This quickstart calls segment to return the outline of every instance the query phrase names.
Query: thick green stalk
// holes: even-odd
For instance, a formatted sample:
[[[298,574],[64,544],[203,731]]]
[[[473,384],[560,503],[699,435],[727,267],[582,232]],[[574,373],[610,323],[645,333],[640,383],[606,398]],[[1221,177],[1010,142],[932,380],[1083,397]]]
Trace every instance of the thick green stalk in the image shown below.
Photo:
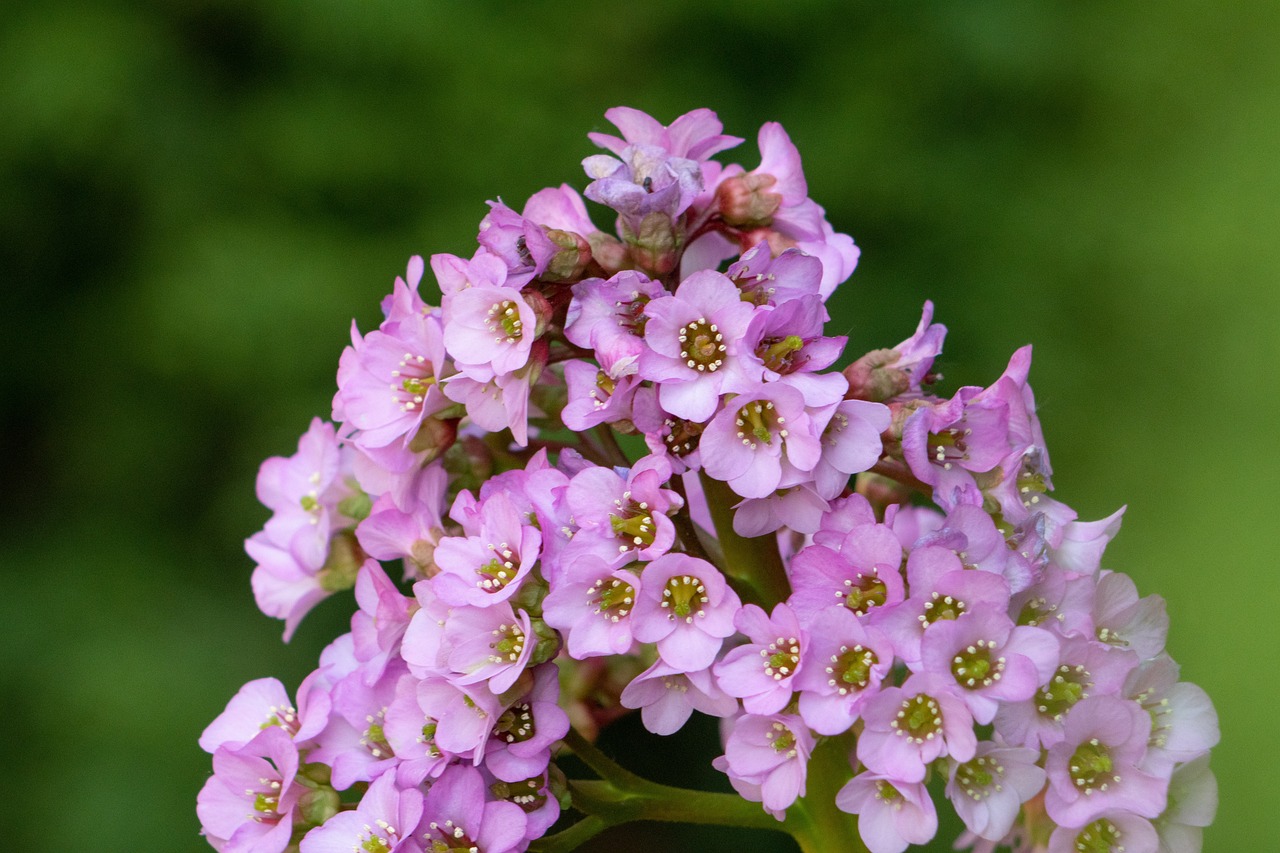
[[[772,534],[751,538],[742,537],[733,531],[733,506],[742,500],[727,484],[702,474],[701,482],[714,524],[717,538],[723,551],[725,572],[745,599],[770,612],[774,605],[786,599],[791,592],[784,565],[778,549],[776,537]]]
[[[857,818],[838,809],[835,804],[836,794],[851,776],[849,756],[854,744],[852,733],[847,733],[837,737],[825,739],[816,746],[808,764],[805,796],[792,808],[788,818],[786,829],[796,840],[804,853],[868,853],[857,830]]]
[[[603,780],[574,780],[569,783],[574,807],[588,814],[598,816],[611,825],[640,820],[731,826],[787,831],[787,827],[766,813],[758,803],[750,802],[737,795],[693,790],[645,782],[640,787],[622,790]]]

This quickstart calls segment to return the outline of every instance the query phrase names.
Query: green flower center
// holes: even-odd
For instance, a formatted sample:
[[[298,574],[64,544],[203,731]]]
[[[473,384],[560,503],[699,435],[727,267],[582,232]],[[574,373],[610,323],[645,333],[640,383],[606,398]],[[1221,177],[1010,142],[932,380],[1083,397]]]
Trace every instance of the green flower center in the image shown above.
[[[391,849],[388,843],[388,839],[376,835],[372,835],[360,845],[360,849],[372,853],[388,853]]]
[[[763,671],[765,675],[779,681],[793,675],[800,660],[800,647],[796,637],[778,637],[766,649],[761,649],[760,654],[763,659]]]
[[[489,549],[494,553],[494,557],[487,562],[478,567],[475,571],[478,577],[476,585],[481,590],[492,593],[501,591],[516,577],[517,570],[514,564],[515,555],[508,543],[504,542],[498,545],[489,544]]]
[[[614,499],[615,511],[610,517],[610,524],[613,533],[623,544],[618,547],[620,552],[636,547],[644,548],[653,544],[656,533],[653,517],[647,502],[643,501],[637,502],[631,500],[631,494],[628,490],[621,499]]]
[[[1097,737],[1079,745],[1069,761],[1069,772],[1077,788],[1087,793],[1096,790],[1105,792],[1110,784],[1121,781],[1119,775],[1113,772],[1114,768],[1109,749],[1100,743]]]
[[[1003,788],[1002,781],[1005,769],[993,758],[979,756],[957,767],[955,781],[959,788],[975,802],[991,796],[992,792],[1001,792]]]
[[[955,620],[967,610],[967,605],[961,600],[950,595],[942,595],[937,592],[932,592],[930,600],[924,603],[924,613],[918,617],[923,627],[927,628],[930,625],[940,620]]]
[[[525,645],[525,636],[522,629],[518,623],[509,625],[504,623],[492,631],[493,640],[489,645],[493,652],[489,657],[490,663],[513,663],[519,660]]]
[[[668,418],[663,421],[668,433],[664,435],[663,440],[669,452],[678,457],[684,457],[693,452],[699,445],[700,436],[704,429],[703,425],[691,422],[683,419]]]
[[[462,827],[457,825],[451,820],[447,820],[442,823],[431,821],[426,838],[435,833],[438,837],[430,839],[429,844],[430,853],[450,853],[450,851],[467,851],[474,853],[478,850],[474,841]]]
[[[393,757],[395,753],[386,739],[382,723],[385,717],[386,708],[383,708],[376,716],[370,715],[366,717],[368,725],[359,742],[367,749],[372,756],[379,759]]]
[[[770,731],[766,732],[765,737],[771,744],[776,752],[786,752],[789,757],[794,757],[797,753],[795,747],[796,739],[793,733],[782,723],[774,722]]]
[[[536,730],[530,705],[522,702],[514,705],[503,713],[499,718],[493,730],[493,734],[506,743],[524,742],[533,737]]]
[[[896,734],[916,743],[920,744],[939,735],[943,722],[939,705],[936,700],[926,694],[920,694],[902,702],[901,707],[891,725]]]
[[[406,352],[395,370],[391,372],[391,384],[392,396],[402,412],[411,412],[416,410],[422,405],[429,390],[437,381],[432,372],[433,368],[424,356]]]
[[[804,345],[803,339],[795,335],[790,335],[783,338],[769,338],[763,339],[757,348],[756,353],[768,368],[776,373],[785,374],[790,372],[794,369],[793,356],[802,349]]]
[[[1017,624],[1035,627],[1056,618],[1061,620],[1061,615],[1056,613],[1058,606],[1050,603],[1045,597],[1035,596],[1028,600],[1018,615]]]
[[[281,816],[277,810],[279,800],[278,791],[274,791],[270,793],[256,793],[254,800],[253,807],[255,811],[254,820],[260,822],[278,820]],[[279,782],[272,782],[273,788],[278,788]]]
[[[1036,695],[1037,710],[1042,715],[1059,721],[1074,704],[1089,695],[1088,691],[1092,686],[1089,673],[1081,664],[1074,667],[1063,664],[1048,684],[1044,685]]]
[[[491,306],[489,310],[486,325],[496,335],[494,343],[514,344],[523,336],[523,328],[516,303],[511,300],[505,300]]]
[[[954,657],[951,666],[952,673],[959,684],[970,689],[978,689],[989,686],[1001,678],[1006,661],[1002,656],[992,660],[991,651],[995,645],[994,641],[977,640]]]
[[[1026,508],[1031,508],[1040,502],[1040,496],[1048,492],[1048,486],[1042,472],[1029,470],[1024,467],[1019,473],[1016,481],[1020,500]]]
[[[509,783],[499,781],[492,785],[490,789],[497,798],[513,802],[527,812],[533,812],[539,809],[546,803],[547,795],[542,791],[543,783],[542,777],[534,777],[519,782]]]
[[[259,727],[260,731],[273,726],[277,726],[283,729],[292,736],[297,734],[300,724],[296,709],[290,706],[273,706],[268,709],[268,717]]]
[[[1107,819],[1100,819],[1084,827],[1076,837],[1075,849],[1081,853],[1118,853],[1124,849],[1121,843],[1122,833],[1116,825]]]
[[[594,613],[600,614],[612,622],[616,622],[628,615],[634,603],[634,586],[617,578],[599,578],[588,592],[588,600],[594,607]]]
[[[903,800],[901,793],[888,781],[881,780],[877,782],[875,798],[889,804],[894,804]]]
[[[968,460],[967,445],[966,438],[972,431],[968,429],[961,430],[954,428],[928,434],[927,444],[931,459],[945,470],[950,470],[955,462]]]
[[[723,337],[716,325],[707,321],[705,316],[680,328],[678,339],[681,345],[680,356],[687,366],[700,372],[714,372],[722,366],[725,360],[726,346],[723,342]]]
[[[829,686],[835,688],[840,695],[847,695],[851,690],[860,691],[868,685],[872,669],[879,661],[875,652],[859,644],[852,647],[842,645],[838,653],[831,656],[830,661],[831,665],[826,668]]]
[[[737,438],[746,446],[754,451],[758,446],[757,442],[768,445],[772,443],[775,437],[785,439],[789,433],[785,426],[786,419],[776,412],[773,402],[765,400],[748,403],[738,410],[736,421],[737,429]]]
[[[854,579],[846,579],[843,584],[845,589],[837,592],[837,596],[843,599],[844,605],[854,612],[861,615],[867,613],[871,608],[883,605],[887,599],[887,586],[874,574],[865,575],[859,572]]]
[[[663,590],[663,600],[660,607],[669,610],[669,618],[680,618],[691,624],[695,615],[703,612],[703,607],[708,601],[704,584],[695,576],[675,576],[668,580]]]

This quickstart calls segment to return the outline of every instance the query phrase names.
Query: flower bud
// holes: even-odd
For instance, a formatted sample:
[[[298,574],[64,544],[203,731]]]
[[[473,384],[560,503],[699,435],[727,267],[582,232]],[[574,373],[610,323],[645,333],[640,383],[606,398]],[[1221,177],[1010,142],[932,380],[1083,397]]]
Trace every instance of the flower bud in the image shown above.
[[[420,424],[417,432],[410,443],[409,448],[413,453],[425,453],[422,464],[428,464],[443,455],[456,442],[459,418],[426,417]]]
[[[909,505],[912,494],[911,489],[893,479],[869,472],[863,472],[856,477],[855,491],[868,499],[872,506],[882,511],[884,507],[895,504],[903,506]]]
[[[521,296],[533,311],[536,318],[536,323],[534,335],[535,339],[540,338],[544,335],[552,319],[554,308],[546,297],[534,288],[527,288],[521,291]]]
[[[683,235],[677,233],[674,223],[666,213],[656,211],[647,214],[641,222],[638,232],[632,233],[625,226],[627,241],[630,245],[632,260],[636,266],[655,277],[665,276],[675,270],[678,260],[678,251],[683,241]]]
[[[588,239],[593,260],[605,271],[605,277],[609,277],[624,269],[629,268],[629,260],[626,246],[614,236],[598,231],[589,235]]]
[[[353,528],[348,528],[339,531],[331,537],[328,556],[318,574],[321,587],[327,592],[331,593],[349,589],[354,586],[358,570],[368,557],[358,544]]]
[[[781,195],[767,191],[777,182],[773,175],[747,173],[728,178],[717,187],[716,199],[722,218],[730,225],[741,228],[756,228],[770,226],[773,216],[784,201]]]
[[[562,644],[559,633],[550,627],[540,618],[533,618],[531,622],[533,633],[537,638],[536,646],[530,659],[530,666],[553,660],[559,652]]]
[[[327,786],[307,791],[302,795],[298,802],[298,814],[304,824],[310,826],[318,826],[324,823],[338,813],[341,807],[340,797],[334,789]]]
[[[549,262],[541,277],[545,280],[565,282],[580,279],[592,259],[592,247],[588,241],[576,233],[557,229],[548,229],[547,236],[559,249]]]
[[[891,349],[880,349],[869,352],[844,369],[843,373],[849,384],[845,398],[865,400],[875,402],[883,402],[906,392],[910,387],[910,377],[907,372],[894,367],[899,358],[898,351]]]

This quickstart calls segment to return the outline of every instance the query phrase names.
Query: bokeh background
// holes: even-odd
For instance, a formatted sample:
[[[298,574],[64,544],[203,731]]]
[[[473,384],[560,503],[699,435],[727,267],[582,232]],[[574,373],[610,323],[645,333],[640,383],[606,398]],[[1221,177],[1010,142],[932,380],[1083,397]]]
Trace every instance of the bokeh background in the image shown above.
[[[378,302],[411,253],[470,252],[486,198],[521,203],[543,185],[586,183],[578,166],[607,107],[627,103],[665,120],[706,105],[749,142],[733,156],[754,167],[754,132],[764,120],[781,120],[803,152],[811,193],[863,248],[862,265],[831,302],[851,356],[905,338],[928,297],[951,330],[942,365],[950,388],[993,381],[1013,348],[1035,342],[1035,384],[1063,498],[1090,519],[1130,506],[1105,563],[1168,599],[1171,653],[1217,701],[1224,737],[1213,758],[1223,801],[1205,850],[1273,850],[1278,738],[1275,395],[1280,287],[1280,22],[1274,2],[873,3],[740,0],[629,3],[471,0],[6,0],[0,19],[0,396],[3,592],[0,596],[0,823],[13,849],[203,851],[193,799],[210,770],[194,739],[243,681],[273,673],[294,687],[347,617],[349,603],[333,599],[308,618],[290,646],[252,604],[242,541],[266,520],[252,493],[260,459],[291,452],[313,414],[328,414],[336,364],[353,316],[366,330],[378,322]],[[756,837],[631,830],[609,838],[611,850],[754,847]],[[677,779],[705,763],[702,729],[678,745]],[[625,763],[652,751],[612,742]]]

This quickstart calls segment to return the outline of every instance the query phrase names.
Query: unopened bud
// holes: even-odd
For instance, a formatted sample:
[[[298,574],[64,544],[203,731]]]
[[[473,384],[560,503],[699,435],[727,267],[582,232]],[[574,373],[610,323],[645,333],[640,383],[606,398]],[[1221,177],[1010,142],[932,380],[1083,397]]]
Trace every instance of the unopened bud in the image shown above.
[[[576,233],[557,229],[549,229],[546,234],[559,249],[549,262],[541,277],[546,280],[563,282],[579,280],[592,260],[592,247],[588,241]]]
[[[749,248],[761,242],[767,242],[772,257],[776,258],[783,252],[791,248],[797,248],[798,244],[795,240],[785,236],[768,227],[758,227],[741,233],[739,238],[741,247]]]
[[[552,660],[556,657],[562,645],[559,633],[550,627],[540,618],[532,618],[531,623],[533,634],[538,638],[529,662],[531,667],[544,662]]]
[[[781,205],[783,197],[768,190],[777,182],[773,175],[747,173],[728,178],[717,187],[716,199],[722,218],[730,225],[741,228],[758,228],[771,226],[773,216]]]
[[[593,260],[603,269],[607,278],[624,269],[630,268],[627,247],[615,237],[604,232],[596,231],[588,237]]]
[[[437,417],[426,417],[421,423],[409,446],[410,450],[415,453],[426,453],[421,464],[426,464],[436,460],[452,446],[457,437],[459,418],[442,419]]]
[[[843,374],[850,384],[844,398],[881,402],[891,399],[907,391],[910,387],[910,377],[907,372],[894,367],[899,358],[898,351],[891,349],[880,349],[869,352],[844,369]]]
[[[674,224],[666,213],[655,211],[644,216],[637,233],[630,233],[628,228],[626,235],[630,248],[631,259],[637,267],[655,277],[665,276],[675,270],[678,259],[678,250],[682,242],[682,235],[677,234]]]
[[[546,297],[536,289],[530,287],[521,291],[521,296],[533,311],[536,317],[535,338],[541,338],[545,333],[552,319],[554,308]]]
[[[321,588],[330,593],[342,591],[353,587],[360,567],[368,557],[357,542],[353,527],[338,531],[331,537],[328,554],[324,563],[317,575]]]
[[[339,796],[333,788],[327,786],[306,791],[299,799],[297,808],[299,816],[307,826],[320,826],[339,812],[341,808],[341,801]]]
[[[909,505],[912,492],[909,488],[893,479],[870,472],[863,472],[856,477],[855,491],[859,494],[868,499],[872,506],[882,511],[886,507],[896,504],[902,506]]]
[[[306,784],[311,783],[309,787],[328,786],[331,782],[331,769],[329,765],[317,761],[300,765],[297,776],[299,780]]]

